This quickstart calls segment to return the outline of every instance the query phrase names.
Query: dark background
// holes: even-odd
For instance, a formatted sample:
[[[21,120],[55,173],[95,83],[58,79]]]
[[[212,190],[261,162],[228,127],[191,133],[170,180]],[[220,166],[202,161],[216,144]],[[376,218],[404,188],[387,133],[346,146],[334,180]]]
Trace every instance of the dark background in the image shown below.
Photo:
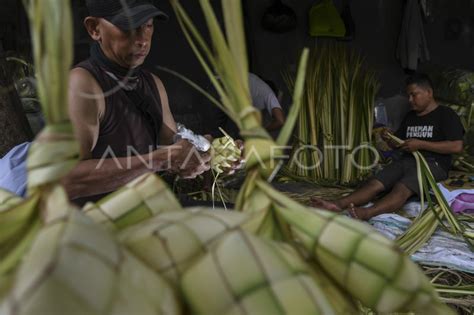
[[[405,0],[352,0],[350,3],[356,27],[355,38],[345,44],[365,55],[367,63],[377,71],[381,85],[378,97],[390,97],[404,92],[404,82],[405,73],[395,56]],[[156,23],[152,52],[146,61],[146,67],[161,77],[168,91],[171,108],[178,120],[198,131],[202,129],[208,116],[208,101],[181,81],[156,69],[157,65],[177,71],[203,86],[208,86],[206,78],[180,30],[171,8],[167,0],[156,0],[157,4],[171,16],[168,23]],[[251,71],[275,82],[280,89],[287,90],[280,74],[286,70],[295,70],[301,50],[305,46],[312,47],[317,40],[307,35],[308,24],[307,17],[309,9],[317,1],[311,0],[282,0],[294,10],[298,17],[298,26],[295,30],[282,34],[268,32],[260,27],[260,21],[265,9],[272,4],[274,0],[243,0],[250,65]],[[451,66],[474,71],[474,0],[428,0],[433,14],[425,21],[425,32],[431,57],[431,63]],[[24,51],[29,49],[28,29],[20,0],[2,0],[0,7],[0,51],[15,50]],[[88,57],[89,39],[82,26],[82,19],[87,13],[82,0],[72,0],[75,23],[75,62]],[[183,4],[202,31],[206,31],[198,0],[181,0]],[[283,106],[287,109],[290,97],[286,92]],[[337,7],[341,7],[340,0],[333,0]],[[219,6],[220,1],[214,0],[215,7]]]

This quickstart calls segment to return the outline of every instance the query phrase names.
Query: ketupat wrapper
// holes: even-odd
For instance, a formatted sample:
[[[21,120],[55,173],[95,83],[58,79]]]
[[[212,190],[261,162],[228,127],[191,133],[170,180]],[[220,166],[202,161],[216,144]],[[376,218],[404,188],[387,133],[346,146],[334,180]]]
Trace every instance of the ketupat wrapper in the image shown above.
[[[211,210],[204,208],[189,208],[184,211],[178,212],[164,213],[122,231],[119,235],[120,242],[151,268],[162,275],[173,284],[177,286],[182,275],[192,264],[196,259],[207,252],[214,243],[226,234],[237,229],[243,228],[249,231],[255,231],[259,220],[250,214],[223,211],[219,209]]]
[[[251,106],[248,87],[248,73],[242,17],[242,8],[239,0],[223,0],[222,5],[226,30],[225,34],[220,30],[219,23],[208,0],[199,0],[208,26],[212,44],[212,49],[207,45],[186,13],[177,0],[173,0],[172,3],[185,35],[221,98],[222,103],[239,127],[245,142],[247,177],[240,191],[236,204],[236,209],[245,212],[261,214],[263,219],[259,225],[258,235],[295,244],[295,237],[297,246],[306,246],[304,258],[310,255],[339,285],[347,290],[365,305],[382,312],[393,312],[411,310],[431,310],[435,313],[449,313],[449,309],[439,301],[433,288],[423,274],[394,244],[360,223],[318,210],[311,210],[283,196],[268,184],[278,167],[276,160],[275,145],[285,145],[290,137],[301,103],[308,52],[303,53],[294,89],[293,104],[287,122],[275,144],[261,126],[260,118]],[[382,252],[386,260],[393,259],[385,265],[374,265],[373,256],[365,255],[368,249]],[[333,239],[322,239],[329,243],[320,243],[319,237],[334,229],[337,233]],[[264,295],[260,300],[262,304],[252,304],[256,313],[262,307],[269,307]],[[407,278],[407,273],[412,280],[406,284],[398,284],[398,280]],[[195,312],[204,312],[207,308],[195,306]],[[345,234],[352,235],[351,239],[342,238]],[[190,303],[199,303],[195,297]],[[220,312],[219,306],[213,311]],[[362,254],[358,256],[351,255],[351,249],[353,254]],[[221,80],[215,80],[216,74]],[[313,248],[309,245],[320,245]],[[217,292],[223,289],[218,287]],[[217,277],[212,280],[218,281]]]
[[[20,197],[8,191],[1,189],[0,190],[0,212],[4,211],[10,208],[15,205],[19,204],[23,199]]]
[[[307,49],[303,53],[295,86],[294,104],[288,118],[288,123],[284,126],[276,143],[273,140],[262,126],[260,114],[252,105],[248,83],[248,68],[245,53],[245,41],[243,33],[240,0],[222,1],[224,13],[226,30],[226,35],[219,29],[219,24],[209,2],[205,0],[200,1],[209,29],[213,45],[214,53],[207,45],[178,1],[174,0],[172,4],[184,33],[219,95],[223,106],[228,114],[241,130],[241,136],[245,139],[244,148],[247,173],[248,174],[237,199],[236,208],[244,211],[263,213],[259,234],[279,238],[282,233],[274,223],[275,219],[269,208],[270,202],[261,198],[259,191],[255,184],[259,180],[265,180],[274,176],[281,163],[274,161],[275,156],[281,156],[281,146],[286,145],[294,125],[301,100],[301,95],[303,87],[305,63],[308,55]]]
[[[181,282],[183,292],[194,314],[351,314],[356,313],[354,305],[334,286],[328,291],[324,286],[333,285],[324,279],[320,280],[311,269],[298,255],[294,249],[287,245],[263,239],[242,231],[235,231],[226,236],[207,254],[192,266],[185,274]]]
[[[13,283],[13,277],[23,257],[29,248],[40,227],[39,208],[39,198],[37,194],[25,200],[15,199],[17,204],[9,207],[0,212],[0,301],[6,293],[7,294],[10,287]]]
[[[17,234],[24,234],[21,230],[28,226],[31,221],[38,217],[38,210],[37,206],[39,198],[35,195],[25,200],[20,199],[15,201],[16,205],[3,209],[0,213],[0,253],[4,254],[3,250],[4,242],[15,236]],[[5,257],[2,254],[1,257]]]
[[[55,185],[74,165],[78,157],[78,149],[74,142],[65,107],[65,90],[61,85],[67,82],[67,74],[71,59],[71,35],[61,42],[61,35],[70,34],[70,21],[69,2],[60,0],[31,0],[29,11],[33,26],[35,61],[39,68],[39,91],[46,110],[49,126],[32,148],[29,172],[35,174],[34,181],[30,182],[30,206],[35,207],[45,223],[13,279],[6,277],[12,288],[2,306],[6,314],[11,311],[21,314],[82,314],[86,313],[123,314],[172,313],[178,311],[172,292],[154,272],[141,264],[118,245],[108,233],[69,205],[63,190]],[[312,220],[301,227],[290,210],[293,206],[290,200],[281,202],[281,195],[265,184],[278,168],[272,156],[274,143],[260,125],[260,116],[250,105],[248,87],[248,68],[246,64],[240,2],[236,0],[223,0],[224,13],[227,35],[220,33],[217,21],[207,0],[201,0],[216,52],[216,62],[212,65],[221,75],[224,86],[216,86],[220,96],[241,129],[246,142],[249,175],[239,198],[238,209],[257,215],[256,230],[269,237],[277,237],[292,242],[295,235],[302,245],[314,237],[312,228],[304,229]],[[323,313],[343,313],[350,308],[350,298],[346,301],[336,285],[326,278],[323,285],[318,285],[311,270],[292,249],[286,246],[276,249],[274,243],[249,236],[245,238],[253,246],[243,246],[241,235],[248,235],[240,232],[238,237],[230,236],[224,240],[233,246],[218,246],[216,250],[223,250],[226,270],[239,270],[253,260],[242,260],[243,255],[252,247],[271,254],[268,259],[262,255],[264,270],[280,279],[275,283],[261,282],[269,286],[253,292],[235,308],[228,309],[229,313],[238,312],[243,306],[256,313],[263,310],[295,313],[303,309]],[[192,289],[192,275],[205,276],[189,270],[190,280],[185,277],[183,283],[191,281],[190,286],[186,286],[186,297],[191,308],[200,311],[206,296],[210,296],[209,307],[220,307],[226,300],[215,300],[215,296],[222,291]],[[253,269],[256,274],[234,273],[234,288],[239,289],[267,276]],[[281,145],[287,143],[299,106],[294,107],[277,143]],[[198,285],[220,288],[223,278],[214,278],[212,283],[208,277]],[[295,104],[300,100],[303,75],[299,74],[295,89]],[[344,243],[337,242],[332,252],[336,257],[345,251]],[[367,286],[366,291],[375,290],[379,283],[358,282],[358,286]],[[335,300],[323,289],[332,284],[331,291],[339,296]],[[323,259],[308,249],[307,253],[322,265]],[[367,305],[380,304],[373,296],[369,295]],[[143,195],[129,204],[141,207]],[[398,295],[392,293],[387,301],[396,304]],[[121,208],[114,220],[131,210]],[[180,23],[186,23],[187,16],[179,12]],[[320,220],[321,226],[333,226],[332,222]],[[294,226],[307,233],[293,234]],[[170,216],[185,214],[180,211],[161,215]],[[345,259],[342,263],[350,264],[361,260]],[[35,223],[27,226],[36,236]],[[330,273],[333,280],[340,281],[338,277]],[[276,260],[275,253],[285,258]],[[238,248],[240,255],[231,255]],[[387,309],[385,299],[381,309]],[[202,268],[199,263],[191,268]],[[15,252],[13,258],[22,257]],[[304,67],[304,56],[300,69]],[[414,297],[422,293],[416,291]],[[225,38],[230,41],[227,47]],[[158,293],[163,300],[154,295]]]
[[[23,256],[27,251],[40,227],[40,220],[39,216],[40,210],[38,193],[26,199],[24,199],[7,191],[0,190],[0,301],[10,288],[13,282],[13,276]]]
[[[212,151],[211,168],[218,174],[223,173],[226,168],[231,168],[234,163],[238,162],[241,157],[242,152],[233,139],[228,135],[226,133],[224,137],[214,139],[212,143]]]
[[[14,282],[8,296],[0,307],[0,313],[5,315],[70,314],[139,314],[143,315],[170,314],[180,314],[180,307],[175,298],[174,292],[163,279],[120,246],[111,234],[69,204],[64,191],[58,187],[52,191],[46,199],[43,210],[44,222],[14,278]]]
[[[27,12],[31,20],[33,43],[33,53],[36,65],[38,90],[39,96],[42,102],[44,112],[49,124],[36,139],[29,151],[28,162],[29,182],[28,180],[29,197],[24,200],[3,194],[1,202],[6,202],[1,206],[0,219],[0,265],[1,297],[11,294],[9,290],[17,285],[16,277],[20,264],[41,229],[43,212],[55,186],[62,176],[68,173],[76,163],[80,147],[74,141],[72,127],[63,121],[67,121],[66,96],[67,89],[63,89],[62,83],[67,87],[67,79],[72,58],[72,42],[71,15],[68,1],[44,0],[39,4],[37,0],[25,1]],[[55,15],[46,13],[55,11]],[[63,23],[65,19],[69,23]]]
[[[0,213],[1,238],[0,243],[0,278],[1,314],[46,314],[50,315],[77,314],[179,314],[180,310],[173,291],[162,278],[125,250],[119,244],[107,231],[70,205],[65,192],[58,183],[75,165],[79,157],[79,147],[74,137],[67,113],[67,86],[70,66],[72,59],[72,21],[69,1],[59,0],[26,0],[25,4],[30,20],[40,99],[48,124],[32,145],[28,155],[29,197],[23,201],[15,200],[10,208],[4,208]]]
[[[112,231],[120,230],[138,223],[163,212],[178,211],[183,210],[175,195],[170,191],[166,183],[155,174],[146,174],[137,178],[115,192],[108,195],[96,203],[87,203],[82,210],[96,222],[104,225],[108,229]]]
[[[337,283],[366,306],[383,313],[402,311],[424,312],[429,310],[429,314],[446,314],[450,313],[449,307],[441,303],[432,285],[417,265],[390,240],[386,238],[367,224],[338,214],[306,207],[280,194],[267,184],[258,183],[278,204],[275,208],[278,213],[290,227],[290,233],[299,246],[303,247],[305,253],[315,260]]]

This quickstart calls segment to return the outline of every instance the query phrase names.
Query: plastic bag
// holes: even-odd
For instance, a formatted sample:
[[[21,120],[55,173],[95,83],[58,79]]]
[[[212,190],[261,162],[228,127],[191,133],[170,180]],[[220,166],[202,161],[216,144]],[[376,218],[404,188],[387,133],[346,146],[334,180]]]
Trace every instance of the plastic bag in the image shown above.
[[[195,134],[194,132],[188,129],[183,125],[179,123],[177,123],[177,133],[175,134],[174,141],[176,142],[181,139],[183,139],[187,140],[195,146],[198,150],[202,152],[206,152],[210,149],[211,145],[209,141],[204,137],[200,135]]]

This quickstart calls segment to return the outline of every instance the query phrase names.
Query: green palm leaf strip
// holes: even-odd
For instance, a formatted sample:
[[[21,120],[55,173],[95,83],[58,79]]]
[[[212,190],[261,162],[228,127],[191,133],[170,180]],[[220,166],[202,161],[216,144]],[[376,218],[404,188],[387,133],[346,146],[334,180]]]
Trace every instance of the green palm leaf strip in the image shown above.
[[[418,182],[420,186],[420,194],[422,207],[422,211],[417,219],[413,222],[412,227],[409,228],[408,233],[412,234],[414,229],[418,228],[417,224],[421,224],[427,231],[434,232],[438,223],[441,226],[448,231],[455,235],[458,235],[464,238],[471,248],[474,244],[474,239],[464,225],[460,223],[456,216],[452,211],[448,203],[441,192],[438,185],[435,180],[427,162],[421,153],[416,151],[412,152],[417,164],[417,168]],[[404,141],[395,136],[390,134],[391,139],[400,144]],[[425,219],[420,217],[423,216],[423,211],[431,211],[433,215],[425,215]],[[427,210],[424,210],[424,198],[428,199],[428,205]],[[407,242],[407,235],[402,235],[399,239],[403,239],[402,244]],[[411,250],[416,249],[421,245],[421,240],[414,240],[412,241],[419,244]],[[431,197],[430,190],[434,193],[435,200]],[[426,235],[421,236],[420,232],[415,234],[426,239]],[[437,218],[437,224],[434,222],[433,217]],[[444,224],[444,220],[448,221],[448,225]],[[435,202],[437,203],[437,207],[435,207]]]
[[[377,156],[373,154],[370,148],[373,120],[373,104],[378,85],[374,72],[367,69],[363,59],[357,54],[349,51],[341,45],[330,43],[324,43],[316,46],[311,52],[308,67],[302,108],[297,122],[298,128],[295,134],[294,149],[288,167],[295,175],[307,177],[316,182],[327,179],[344,184],[349,184],[366,177]],[[292,91],[292,81],[287,78],[286,81]],[[301,145],[309,147],[305,150],[301,149]]]
[[[28,173],[28,199],[22,200],[21,198],[3,195],[2,207],[0,213],[0,273],[1,277],[11,275],[17,267],[23,256],[28,249],[43,222],[48,219],[46,211],[51,205],[52,196],[51,192],[62,177],[68,173],[77,162],[79,155],[79,148],[74,139],[73,131],[68,119],[67,106],[67,85],[70,66],[72,62],[72,27],[70,22],[72,17],[68,1],[46,0],[25,0],[24,4],[31,23],[31,31],[33,43],[33,54],[36,67],[36,75],[39,98],[41,102],[47,125],[30,147],[27,163]]]

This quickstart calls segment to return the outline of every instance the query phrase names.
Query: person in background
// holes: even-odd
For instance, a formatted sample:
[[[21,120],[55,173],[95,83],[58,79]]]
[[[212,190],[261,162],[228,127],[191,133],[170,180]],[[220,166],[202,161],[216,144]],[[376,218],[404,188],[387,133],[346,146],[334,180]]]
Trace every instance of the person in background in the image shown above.
[[[384,138],[388,144],[402,151],[402,155],[380,171],[364,185],[348,196],[334,201],[329,201],[318,198],[312,198],[312,206],[338,212],[348,209],[352,217],[363,220],[367,220],[379,214],[393,212],[401,208],[409,197],[420,194],[417,173],[417,167],[415,159],[410,152],[419,151],[424,156],[436,181],[446,180],[451,164],[453,154],[462,152],[464,130],[459,117],[453,110],[445,106],[438,105],[433,95],[433,86],[429,77],[423,74],[415,74],[407,79],[406,84],[409,100],[412,110],[406,116],[395,135],[405,142],[398,147],[385,133]],[[378,194],[383,192],[387,194],[369,207],[360,207],[374,200]]]
[[[114,191],[144,173],[162,171],[175,173],[185,178],[192,178],[209,169],[210,154],[198,152],[190,142],[183,140],[175,142],[176,124],[170,110],[166,90],[160,79],[141,67],[150,51],[155,24],[154,19],[167,20],[167,16],[148,0],[85,0],[90,14],[84,20],[84,25],[94,42],[91,51],[90,58],[73,67],[70,76],[69,101],[69,112],[81,150],[82,160],[63,181],[70,198],[79,205],[100,199],[108,193]],[[126,2],[126,9],[121,5]]]
[[[267,131],[272,132],[279,130],[285,124],[285,116],[278,98],[278,90],[273,82],[267,80],[265,81],[253,73],[249,73],[249,84],[252,101],[253,106],[262,112],[262,123]]]
[[[279,98],[276,96],[280,94],[274,83],[270,81],[265,81],[253,73],[249,73],[249,87],[253,106],[262,113],[262,123],[266,130],[274,137],[276,137],[280,128],[285,124],[285,115],[281,106]],[[214,137],[221,137],[223,136],[218,129],[220,127],[224,129],[230,136],[236,139],[240,138],[238,128],[227,115],[216,107],[213,106],[211,110],[212,122],[214,122],[207,127],[206,132],[210,134]]]

